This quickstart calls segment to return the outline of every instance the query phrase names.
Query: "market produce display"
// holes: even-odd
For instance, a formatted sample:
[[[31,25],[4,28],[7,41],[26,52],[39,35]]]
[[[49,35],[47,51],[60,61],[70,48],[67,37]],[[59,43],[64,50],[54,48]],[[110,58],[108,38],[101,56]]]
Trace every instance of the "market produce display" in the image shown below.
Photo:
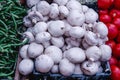
[[[26,9],[25,7],[21,5],[19,0],[0,0],[0,80],[5,78],[8,78],[8,80],[12,80],[11,78],[14,76],[14,72],[16,67],[17,57],[19,49],[19,46],[24,44],[28,42],[25,39],[22,43],[21,40],[21,33],[23,30],[21,26],[22,24],[23,15],[24,17],[26,13]]]
[[[108,35],[109,41],[106,42],[106,44],[110,46],[112,50],[112,56],[110,60],[109,61],[109,62],[111,66],[112,75],[111,76],[112,80],[120,80],[120,65],[119,67],[120,63],[120,0],[98,0],[99,15],[100,17],[99,16],[100,21],[104,22],[104,25],[105,23],[108,29]]]
[[[41,73],[48,73],[48,72],[61,74],[64,76],[70,76],[74,74],[95,75],[97,73],[101,73],[102,71],[101,62],[107,61],[111,58],[112,48],[105,44],[108,39],[107,34],[108,36],[109,30],[106,25],[102,22],[98,21],[98,14],[93,9],[88,7],[85,5],[81,5],[81,3],[76,0],[53,0],[52,4],[47,2],[48,1],[32,0],[27,0],[27,5],[29,9],[26,16],[23,19],[24,26],[28,29],[23,33],[23,37],[29,39],[29,43],[23,46],[22,46],[20,50],[19,51],[20,57],[21,55],[22,60],[19,65],[19,72],[23,75],[29,75],[34,70]]]

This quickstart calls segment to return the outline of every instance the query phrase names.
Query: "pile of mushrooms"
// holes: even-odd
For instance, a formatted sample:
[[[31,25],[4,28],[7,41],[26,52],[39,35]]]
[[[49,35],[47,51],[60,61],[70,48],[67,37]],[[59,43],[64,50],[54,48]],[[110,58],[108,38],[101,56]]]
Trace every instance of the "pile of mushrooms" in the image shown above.
[[[34,0],[27,0],[27,5],[29,8],[27,15],[24,17],[23,22],[25,27],[27,27],[27,31],[23,33],[23,37],[29,39],[29,43],[21,47],[20,51],[19,52],[20,55],[23,60],[20,62],[19,67],[19,71],[22,75],[26,75],[30,74],[34,70],[41,73],[49,73],[47,72],[55,73],[59,73],[65,76],[69,76],[73,74],[96,75],[94,74],[102,72],[101,61],[107,61],[110,59],[111,55],[111,49],[109,46],[105,45],[105,42],[109,39],[107,38],[108,30],[105,24],[96,20],[98,20],[98,15],[93,9],[89,8],[85,5],[81,5],[81,3],[76,0],[53,0],[52,4],[47,2],[48,1]]]

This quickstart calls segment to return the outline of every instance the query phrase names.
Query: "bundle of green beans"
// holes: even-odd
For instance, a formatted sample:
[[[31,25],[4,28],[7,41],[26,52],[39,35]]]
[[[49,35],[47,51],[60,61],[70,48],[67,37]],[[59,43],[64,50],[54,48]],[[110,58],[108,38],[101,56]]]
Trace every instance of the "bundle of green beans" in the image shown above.
[[[0,78],[11,78],[11,76],[13,76],[15,70],[15,66],[17,61],[17,56],[19,48],[19,46],[20,46],[26,43],[28,41],[24,40],[26,41],[21,42],[20,37],[23,30],[21,26],[22,26],[23,15],[24,17],[26,13],[26,8],[24,6],[20,5],[20,4],[19,0],[0,0]]]

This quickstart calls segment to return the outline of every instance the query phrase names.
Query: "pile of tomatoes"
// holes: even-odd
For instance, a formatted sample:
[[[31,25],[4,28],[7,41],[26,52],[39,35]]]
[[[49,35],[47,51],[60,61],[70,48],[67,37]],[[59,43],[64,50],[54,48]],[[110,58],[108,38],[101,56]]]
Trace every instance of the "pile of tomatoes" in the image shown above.
[[[112,57],[109,62],[110,62],[111,70],[112,70],[112,74],[111,76],[112,80],[120,80],[120,0],[98,0],[99,16],[99,20],[103,22],[107,25],[108,31],[108,35],[109,41],[106,42],[106,44],[108,44],[112,49]]]

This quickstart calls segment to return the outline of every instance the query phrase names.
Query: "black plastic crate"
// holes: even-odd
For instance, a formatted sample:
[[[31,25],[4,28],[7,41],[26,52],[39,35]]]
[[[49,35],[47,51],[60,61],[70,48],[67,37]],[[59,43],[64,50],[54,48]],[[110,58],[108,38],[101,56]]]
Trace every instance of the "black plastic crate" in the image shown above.
[[[33,71],[34,79],[35,80],[40,80],[38,79],[45,80],[109,80],[110,74],[111,76],[111,71],[110,67],[109,62],[102,62],[102,65],[101,63],[103,70],[103,72],[101,73],[97,73],[97,74],[92,76],[82,75],[76,74],[78,75],[74,74],[68,77],[66,77],[60,74],[55,74],[48,72],[50,73],[45,73],[45,74],[37,72],[36,70]]]

